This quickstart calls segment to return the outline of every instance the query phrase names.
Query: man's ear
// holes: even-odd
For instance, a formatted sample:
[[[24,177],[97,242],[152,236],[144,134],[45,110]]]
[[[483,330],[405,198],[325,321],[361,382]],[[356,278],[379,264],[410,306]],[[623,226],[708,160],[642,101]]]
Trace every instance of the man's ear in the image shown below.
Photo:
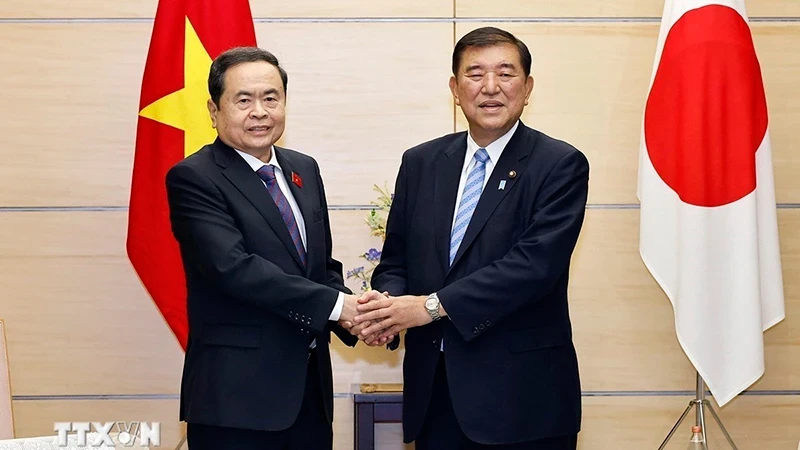
[[[449,86],[454,99],[456,105],[460,105],[460,101],[458,97],[457,90],[457,81],[455,77],[456,76],[451,76],[450,80],[449,81]]]
[[[529,102],[529,99],[531,95],[534,85],[534,79],[530,74],[526,80],[525,85],[526,92],[524,105],[528,106]]]
[[[218,109],[216,105],[210,97],[207,101],[207,106],[212,124],[212,128],[216,128],[216,116],[217,118]]]

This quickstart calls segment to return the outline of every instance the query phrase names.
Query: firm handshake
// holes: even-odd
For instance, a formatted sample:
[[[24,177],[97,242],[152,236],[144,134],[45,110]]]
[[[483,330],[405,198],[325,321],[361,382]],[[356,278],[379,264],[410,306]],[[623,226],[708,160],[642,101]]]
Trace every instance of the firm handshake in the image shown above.
[[[341,326],[370,346],[380,346],[392,341],[397,334],[404,330],[414,327],[425,325],[433,321],[433,317],[426,308],[425,303],[428,296],[406,296],[390,297],[387,292],[382,293],[373,290],[367,292],[360,296],[354,295],[346,295],[339,322]],[[444,317],[446,313],[440,304],[438,308],[439,317]]]

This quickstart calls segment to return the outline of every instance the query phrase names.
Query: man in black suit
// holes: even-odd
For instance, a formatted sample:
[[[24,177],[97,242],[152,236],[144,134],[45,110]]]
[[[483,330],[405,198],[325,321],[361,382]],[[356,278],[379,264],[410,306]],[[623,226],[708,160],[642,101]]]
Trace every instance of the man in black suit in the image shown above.
[[[180,419],[187,422],[188,443],[192,450],[242,448],[307,450],[332,448],[332,376],[329,349],[330,331],[334,332],[348,345],[353,346],[358,340],[342,328],[337,321],[352,323],[358,299],[344,286],[341,264],[332,258],[332,241],[323,182],[315,159],[295,151],[273,146],[284,132],[287,74],[272,54],[257,48],[236,48],[223,53],[211,64],[208,108],[219,138],[171,168],[166,179],[173,232],[180,246],[188,290],[189,337],[181,388]]]
[[[381,261],[373,273],[372,286],[392,296],[382,299],[376,291],[363,299],[355,322],[374,321],[362,331],[364,337],[394,334],[408,328],[405,341],[403,416],[404,441],[416,441],[417,450],[515,449],[538,450],[575,450],[581,417],[579,371],[572,336],[567,299],[569,264],[583,221],[588,188],[589,165],[583,154],[572,146],[525,126],[519,119],[532,91],[531,56],[525,44],[508,32],[491,27],[478,29],[464,36],[454,48],[450,87],[469,124],[469,132],[454,133],[420,145],[404,153],[397,179]]]

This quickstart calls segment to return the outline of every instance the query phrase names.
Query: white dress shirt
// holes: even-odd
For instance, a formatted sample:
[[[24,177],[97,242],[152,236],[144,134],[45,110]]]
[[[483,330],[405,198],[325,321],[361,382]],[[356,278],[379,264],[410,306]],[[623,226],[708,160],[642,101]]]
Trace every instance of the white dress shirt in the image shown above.
[[[451,228],[451,236],[452,230],[455,226],[455,221],[458,214],[458,209],[468,175],[477,162],[474,157],[475,153],[481,148],[468,132],[467,141],[467,148],[460,178]],[[505,134],[485,147],[484,147],[490,158],[485,162],[485,173],[483,183],[484,190],[495,166],[506,146],[517,129],[519,124],[519,119],[512,128]],[[440,351],[444,351],[444,340],[443,338],[440,347]]]
[[[274,145],[271,150],[271,159],[267,164],[275,166],[275,174],[278,185],[281,191],[286,198],[290,206],[296,221],[304,247],[307,248],[306,239],[306,232],[304,219],[289,187],[280,165],[276,157]],[[255,172],[265,165],[263,162],[254,156],[244,152],[237,150],[236,151]],[[340,292],[335,305],[329,317],[329,321],[338,321],[342,312],[344,300],[344,293]],[[266,183],[261,180],[265,187],[266,189]]]

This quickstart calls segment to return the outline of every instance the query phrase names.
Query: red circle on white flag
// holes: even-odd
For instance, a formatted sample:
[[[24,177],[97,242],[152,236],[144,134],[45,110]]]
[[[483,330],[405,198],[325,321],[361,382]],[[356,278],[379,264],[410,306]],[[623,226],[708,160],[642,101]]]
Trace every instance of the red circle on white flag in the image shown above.
[[[665,41],[660,61],[646,105],[644,120],[644,136],[649,158],[660,177],[685,202],[693,205],[711,207],[729,204],[751,193],[756,188],[756,165],[755,154],[766,134],[768,119],[765,95],[759,66],[748,25],[741,15],[732,8],[719,5],[710,5],[686,12],[672,27]]]

